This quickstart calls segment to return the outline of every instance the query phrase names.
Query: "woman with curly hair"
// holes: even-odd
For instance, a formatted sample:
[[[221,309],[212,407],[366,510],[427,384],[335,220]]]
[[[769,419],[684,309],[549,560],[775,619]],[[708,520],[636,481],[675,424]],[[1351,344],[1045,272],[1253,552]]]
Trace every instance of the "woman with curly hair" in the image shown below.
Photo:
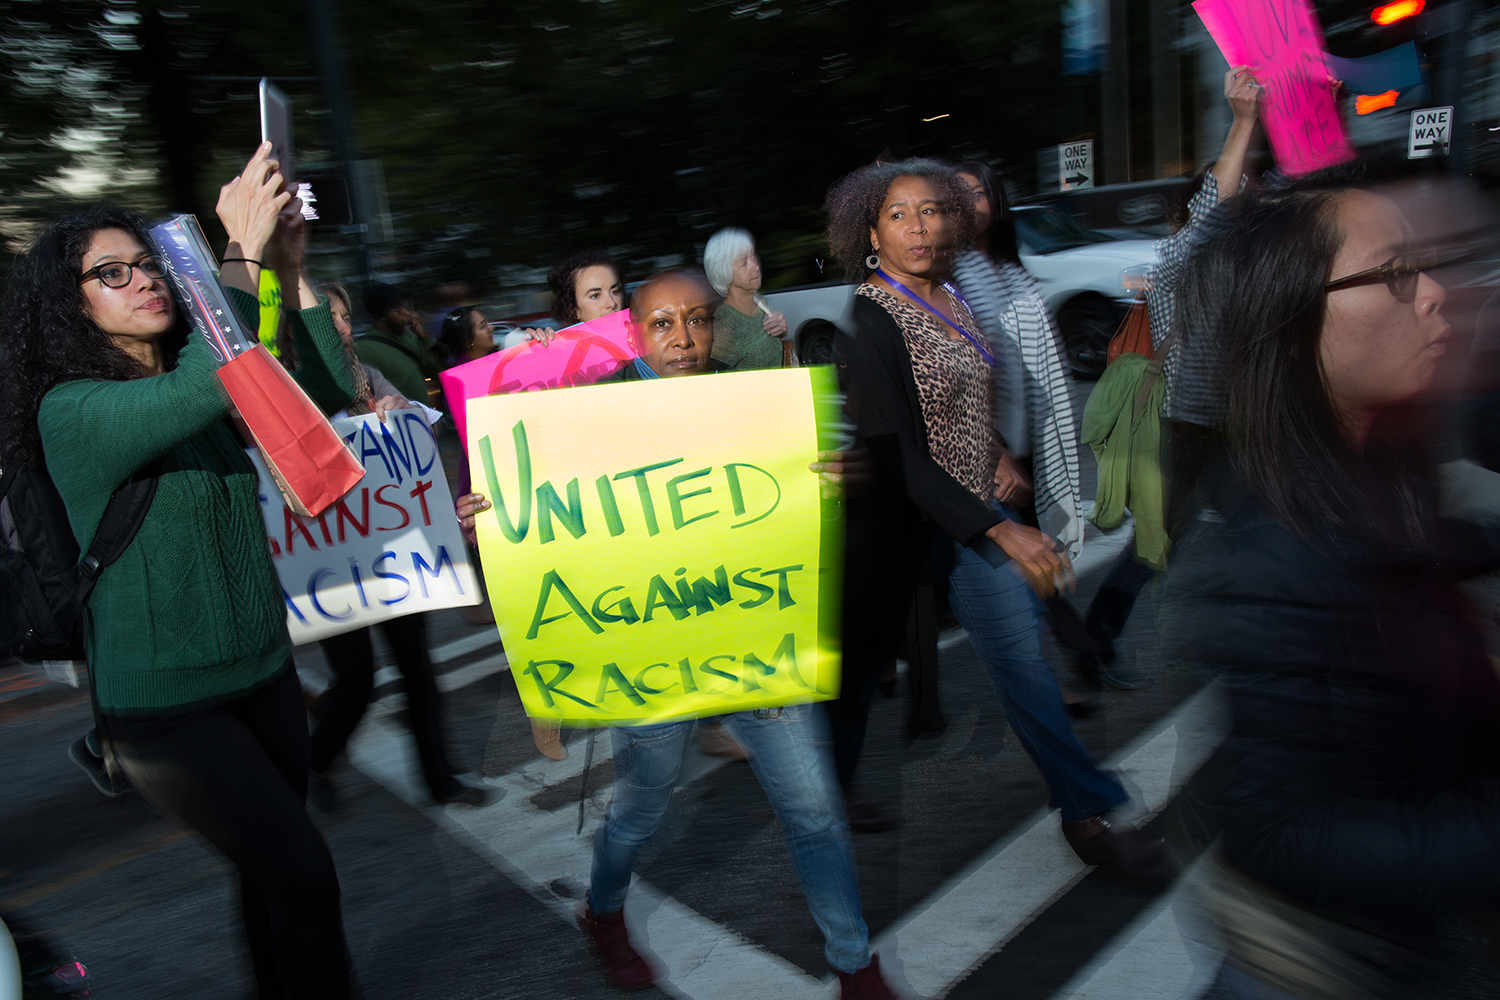
[[[262,520],[257,475],[226,409],[212,353],[200,337],[190,338],[140,215],[97,207],[55,221],[15,263],[0,311],[0,462],[46,462],[81,548],[88,549],[113,492],[134,476],[155,476],[157,490],[137,534],[120,558],[101,572],[87,610],[87,650],[103,740],[135,786],[158,810],[197,830],[237,868],[245,932],[261,996],[349,998],[351,988],[337,877],[329,850],[305,812],[309,739],[280,592]],[[354,391],[327,308],[301,274],[302,218],[265,143],[220,194],[217,212],[229,236],[222,275],[239,314],[258,320],[257,284],[262,260],[275,255],[282,285],[296,303],[292,319],[305,374],[322,396],[349,399]]]
[[[576,252],[558,263],[548,272],[547,281],[553,295],[552,318],[563,328],[611,314],[625,308],[628,303],[621,272],[606,250],[587,249]],[[541,326],[513,330],[503,339],[502,348],[510,348],[534,339],[545,346],[557,332],[554,328]]]
[[[590,249],[574,253],[553,267],[546,278],[554,296],[552,311],[553,318],[565,327],[617,312],[628,305],[621,272],[606,250]]]
[[[1128,799],[1118,780],[1101,770],[1071,730],[1060,691],[1042,654],[1033,590],[1045,598],[1071,582],[1071,566],[1053,538],[1010,517],[995,495],[1005,454],[994,428],[994,356],[963,297],[949,279],[953,253],[969,244],[974,228],[973,197],[952,170],[933,160],[915,159],[864,166],[832,186],[827,201],[830,249],[849,274],[861,280],[852,305],[853,334],[840,331],[835,343],[851,416],[876,465],[876,488],[850,511],[850,580],[905,581],[911,568],[871,552],[920,551],[926,544],[923,514],[952,539],[951,603],[983,662],[1017,737],[1039,768],[1062,815],[1064,834],[1085,863],[1120,861],[1147,867],[1155,852],[1133,832],[1111,826],[1106,814]],[[859,704],[847,705],[839,777],[846,786],[851,782],[875,675],[845,678]],[[870,662],[868,644],[849,659]],[[904,621],[903,608],[885,618]],[[885,558],[886,566],[858,564]]]

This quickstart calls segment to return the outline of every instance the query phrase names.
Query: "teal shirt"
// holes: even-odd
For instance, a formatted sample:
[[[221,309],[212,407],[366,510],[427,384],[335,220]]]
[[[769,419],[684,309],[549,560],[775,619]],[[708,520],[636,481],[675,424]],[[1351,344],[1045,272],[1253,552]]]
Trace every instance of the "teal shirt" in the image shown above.
[[[158,490],[139,532],[119,560],[102,572],[89,604],[88,654],[100,710],[111,715],[139,715],[178,711],[246,694],[274,681],[291,658],[285,607],[267,544],[256,472],[230,420],[212,353],[195,332],[170,373],[122,382],[82,380],[57,385],[43,397],[38,419],[45,457],[82,550],[88,549],[113,491],[144,465],[162,459]],[[311,384],[322,395],[352,397],[353,385],[325,300],[315,308],[291,313],[300,356],[312,362]],[[254,297],[230,289],[233,304],[242,317],[259,316]]]

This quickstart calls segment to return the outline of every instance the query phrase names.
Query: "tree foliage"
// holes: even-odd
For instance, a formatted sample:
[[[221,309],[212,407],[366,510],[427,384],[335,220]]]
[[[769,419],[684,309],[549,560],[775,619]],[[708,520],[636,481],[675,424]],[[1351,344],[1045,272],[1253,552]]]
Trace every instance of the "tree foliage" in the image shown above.
[[[585,245],[607,245],[637,277],[664,263],[694,258],[714,229],[734,223],[757,233],[773,282],[817,280],[823,195],[832,180],[879,155],[981,156],[1029,182],[1036,148],[1056,141],[1059,4],[1053,0],[943,3],[925,7],[889,0],[425,0],[364,0],[339,6],[358,154],[382,162],[397,238],[376,248],[377,269],[420,290],[444,280],[466,280],[479,291],[532,280],[554,260]],[[274,76],[295,101],[299,161],[332,160],[329,118],[301,3],[267,0],[250,8],[220,0],[88,4],[13,0],[0,23],[0,128],[0,233],[13,248],[33,226],[76,200],[112,200],[154,211],[193,210],[208,222],[216,191],[258,140],[254,80]],[[103,171],[92,187],[59,180],[85,168]],[[336,256],[324,266],[347,271],[353,258]]]

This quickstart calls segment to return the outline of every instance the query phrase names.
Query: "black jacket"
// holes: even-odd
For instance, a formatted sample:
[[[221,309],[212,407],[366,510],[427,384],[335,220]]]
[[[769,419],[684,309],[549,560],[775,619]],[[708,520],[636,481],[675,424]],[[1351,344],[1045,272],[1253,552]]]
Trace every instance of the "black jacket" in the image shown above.
[[[1167,577],[1161,627],[1166,660],[1198,667],[1223,679],[1232,711],[1227,740],[1208,770],[1197,798],[1216,814],[1223,859],[1235,870],[1300,905],[1337,918],[1411,927],[1439,908],[1500,898],[1500,685],[1452,581],[1455,563],[1437,545],[1423,551],[1379,552],[1349,537],[1332,535],[1317,549],[1272,519],[1250,494],[1248,485],[1221,462],[1210,472],[1202,506],[1188,511]],[[1437,534],[1474,569],[1496,565],[1496,533],[1449,523]]]
[[[895,319],[879,304],[864,296],[854,295],[852,308],[853,336],[840,331],[835,340],[835,360],[839,367],[840,386],[847,394],[848,415],[857,424],[859,440],[871,451],[876,467],[875,491],[902,496],[962,545],[974,545],[1000,518],[990,507],[957,481],[932,458],[908,349]]]

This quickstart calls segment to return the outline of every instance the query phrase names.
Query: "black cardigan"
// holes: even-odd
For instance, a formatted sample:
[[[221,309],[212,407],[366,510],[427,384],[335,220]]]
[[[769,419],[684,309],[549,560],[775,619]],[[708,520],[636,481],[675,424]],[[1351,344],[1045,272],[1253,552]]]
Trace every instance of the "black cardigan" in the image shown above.
[[[970,492],[932,458],[910,357],[897,322],[884,307],[868,297],[855,294],[852,307],[853,335],[840,331],[835,340],[835,356],[850,418],[857,424],[859,440],[871,451],[876,467],[876,491],[898,491],[946,533],[966,547],[975,544],[1001,519],[986,503]]]

